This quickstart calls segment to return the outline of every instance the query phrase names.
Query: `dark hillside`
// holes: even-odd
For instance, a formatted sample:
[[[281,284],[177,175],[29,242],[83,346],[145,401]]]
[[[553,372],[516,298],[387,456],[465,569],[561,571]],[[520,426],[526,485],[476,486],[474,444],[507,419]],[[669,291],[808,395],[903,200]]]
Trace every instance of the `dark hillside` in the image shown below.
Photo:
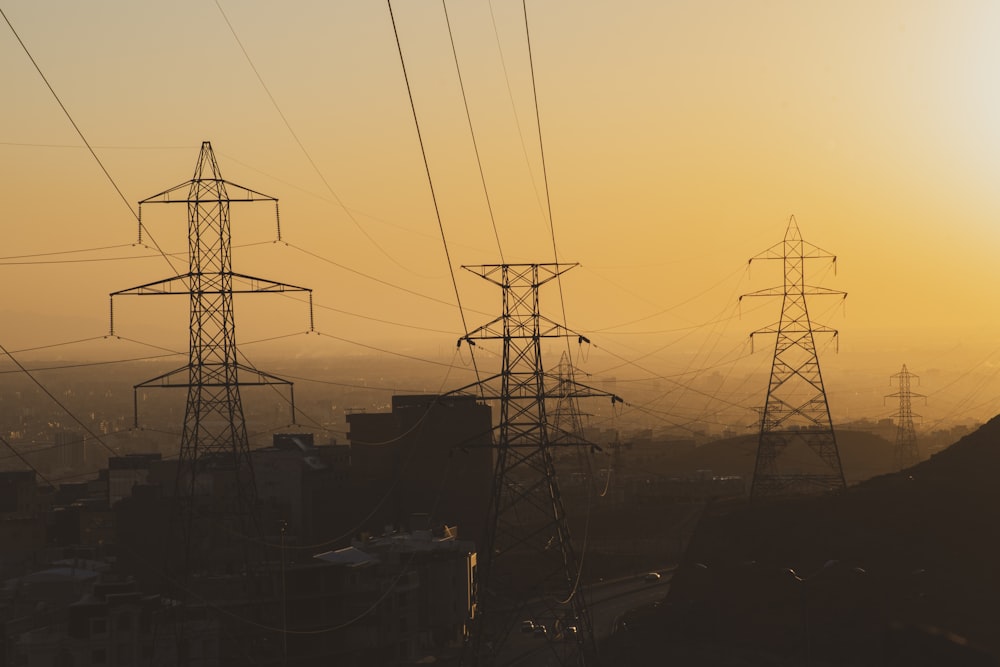
[[[900,473],[883,475],[829,496],[718,504],[711,508],[696,531],[666,603],[630,624],[626,656],[645,664],[643,657],[675,655],[688,664],[814,664],[869,665],[996,664],[1000,647],[1000,420],[996,418],[930,459]],[[611,648],[623,649],[621,634]]]
[[[670,474],[691,474],[698,470],[710,470],[717,475],[738,475],[748,480],[752,477],[755,460],[757,441],[757,435],[748,435],[711,442],[690,450],[666,456],[663,466]],[[878,436],[862,431],[838,431],[837,440],[845,475],[850,484],[892,471],[894,466],[893,444]]]

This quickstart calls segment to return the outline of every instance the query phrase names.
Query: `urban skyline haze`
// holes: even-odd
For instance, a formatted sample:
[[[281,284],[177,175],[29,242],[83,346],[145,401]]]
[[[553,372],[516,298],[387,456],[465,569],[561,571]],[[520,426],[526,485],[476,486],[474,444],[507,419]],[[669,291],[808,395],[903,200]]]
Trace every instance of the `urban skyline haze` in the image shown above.
[[[442,4],[430,2],[392,4],[441,219],[438,227],[387,5],[368,2],[182,2],[163,8],[109,0],[98,4],[6,2],[0,55],[7,100],[0,110],[0,167],[4,182],[3,346],[19,358],[39,367],[54,359],[128,359],[187,347],[187,299],[115,299],[115,339],[108,339],[108,293],[171,275],[156,249],[136,245],[135,202],[189,179],[202,141],[211,140],[226,179],[280,199],[282,243],[277,243],[273,209],[265,205],[233,205],[234,270],[314,289],[316,335],[309,335],[306,304],[274,294],[237,298],[238,339],[251,359],[401,354],[426,359],[448,389],[473,381],[467,348],[454,341],[500,312],[499,291],[459,266],[508,262],[547,262],[557,260],[581,263],[561,282],[568,324],[593,342],[570,351],[595,380],[616,379],[618,394],[670,392],[635,407],[674,421],[732,418],[762,403],[774,342],[760,338],[751,353],[749,332],[778,320],[779,300],[738,301],[739,295],[781,283],[780,266],[746,260],[782,239],[789,216],[795,215],[806,240],[839,256],[836,273],[829,262],[810,263],[807,282],[850,293],[848,299],[811,299],[813,319],[842,331],[837,342],[819,339],[834,418],[891,416],[889,377],[906,363],[930,401],[918,409],[929,423],[988,418],[1000,411],[1000,351],[992,286],[997,284],[1000,204],[994,181],[1000,149],[998,74],[1000,9],[990,3],[598,2],[527,2],[531,62],[521,2],[447,3],[447,9],[496,227],[486,205]],[[184,207],[149,207],[142,210],[147,236],[185,265]],[[124,196],[119,197],[28,57],[13,29]],[[545,290],[544,311],[561,321],[560,287]],[[457,306],[441,234],[447,241],[464,315]],[[485,348],[477,356],[480,368],[491,373],[498,364]],[[554,371],[561,347],[548,349]],[[531,67],[539,103],[536,123]]]

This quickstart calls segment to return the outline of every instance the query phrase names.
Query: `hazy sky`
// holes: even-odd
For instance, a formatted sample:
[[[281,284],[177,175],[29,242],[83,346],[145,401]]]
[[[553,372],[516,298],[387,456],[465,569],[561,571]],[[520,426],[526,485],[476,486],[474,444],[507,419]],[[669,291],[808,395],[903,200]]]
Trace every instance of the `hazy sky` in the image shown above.
[[[781,303],[736,297],[781,282],[780,266],[746,261],[779,240],[794,213],[807,240],[838,255],[836,275],[825,262],[809,265],[809,282],[849,292],[846,303],[821,299],[809,304],[815,320],[841,329],[839,352],[821,340],[834,417],[854,416],[887,416],[888,377],[906,364],[933,398],[921,412],[936,419],[990,416],[1000,408],[996,305],[1000,208],[1000,5],[993,2],[662,1],[528,0],[527,7],[558,259],[581,263],[563,281],[568,322],[597,346],[578,355],[587,372],[618,378],[620,394],[658,374],[665,389],[677,380],[739,405],[761,405],[773,342],[760,340],[750,358],[747,333],[777,320]],[[386,4],[372,0],[96,2],[9,0],[1,8],[130,204],[190,178],[201,140],[211,140],[226,179],[280,198],[284,245],[274,243],[273,210],[264,205],[233,206],[234,269],[315,289],[317,337],[298,336],[245,348],[250,355],[367,353],[362,344],[449,361],[462,328],[450,277]],[[170,267],[152,250],[135,246],[136,221],[81,140],[6,23],[0,23],[0,172],[3,232],[2,344],[12,351],[106,334],[109,292],[168,276]],[[451,1],[448,10],[503,256],[508,263],[553,261],[521,2]],[[441,2],[400,0],[393,5],[443,224],[470,329],[499,314],[499,292],[458,266],[501,261],[473,150]],[[115,303],[119,335],[177,349],[186,346],[186,299],[132,298]],[[305,306],[277,295],[237,298],[240,341],[304,332],[309,324]],[[144,222],[165,251],[184,253],[187,224],[183,206],[144,208]],[[51,356],[136,357],[148,349],[122,340],[51,348]],[[545,292],[543,308],[559,319],[558,291]]]

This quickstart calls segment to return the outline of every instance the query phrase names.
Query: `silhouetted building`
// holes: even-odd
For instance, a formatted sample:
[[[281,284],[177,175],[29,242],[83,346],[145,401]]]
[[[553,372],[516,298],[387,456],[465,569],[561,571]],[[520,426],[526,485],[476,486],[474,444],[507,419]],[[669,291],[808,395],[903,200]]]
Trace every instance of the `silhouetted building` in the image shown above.
[[[55,468],[63,470],[81,470],[89,463],[88,456],[88,444],[85,434],[80,431],[66,429],[57,431],[53,435],[55,458]]]
[[[310,433],[295,434],[274,434],[272,447],[250,451],[254,469],[258,499],[275,521],[286,521],[288,534],[296,536],[302,535],[307,528],[311,514],[308,499],[310,486],[332,482],[332,472],[314,447],[314,436]],[[265,516],[264,520],[265,526],[269,518]]]
[[[431,521],[457,524],[463,536],[478,541],[483,535],[492,480],[491,409],[473,396],[402,395],[392,397],[392,413],[348,413],[352,489],[358,493],[361,509],[366,511],[376,503],[382,503],[369,521],[369,527],[387,525],[404,526],[413,513],[428,513]]]
[[[459,651],[475,612],[476,553],[472,541],[458,541],[456,527],[440,526],[434,530],[417,530],[408,533],[396,532],[354,541],[352,546],[316,555],[326,565],[324,577],[328,587],[323,600],[314,587],[299,588],[317,575],[316,567],[288,573],[290,606],[302,623],[322,609],[334,610],[345,618],[328,618],[327,622],[335,626],[353,618],[358,621],[328,638],[332,651],[321,655],[336,658],[337,665],[392,665],[431,661]],[[391,589],[390,597],[378,604],[376,613],[362,614],[372,606]],[[302,597],[313,599],[306,607]]]
[[[108,504],[112,507],[120,500],[132,495],[133,487],[137,485],[146,485],[149,481],[150,471],[163,457],[157,453],[148,454],[131,454],[121,457],[109,457],[108,462]]]
[[[194,617],[174,618],[171,603],[157,595],[144,595],[130,580],[107,580],[89,570],[64,567],[44,574],[50,578],[57,575],[65,590],[76,595],[72,603],[51,609],[40,607],[32,614],[5,622],[7,663],[31,667],[49,667],[53,665],[144,665],[170,667],[180,664],[220,665],[218,621]]]
[[[24,471],[10,471],[0,472],[0,517],[7,518],[39,516],[46,508],[39,490],[35,472],[31,470]]]

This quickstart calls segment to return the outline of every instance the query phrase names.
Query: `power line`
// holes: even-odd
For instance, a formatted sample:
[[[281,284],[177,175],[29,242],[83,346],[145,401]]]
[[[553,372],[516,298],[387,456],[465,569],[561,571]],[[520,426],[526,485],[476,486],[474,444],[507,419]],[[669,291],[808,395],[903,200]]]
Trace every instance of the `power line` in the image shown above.
[[[459,83],[470,134],[485,198],[500,257],[502,263],[505,262],[493,208],[486,182],[481,158],[473,126],[468,100],[462,75],[447,6],[447,0],[442,0],[442,5]]]
[[[190,150],[191,146],[187,145],[183,146],[133,146],[111,145],[93,145],[93,148],[104,150]],[[0,145],[8,146],[21,147],[49,148],[66,149],[81,149],[80,145],[36,143],[14,142],[0,141]]]
[[[147,259],[151,257],[158,257],[161,255],[143,255],[145,256],[121,257],[112,257],[83,259],[61,260],[23,261],[0,261],[0,266],[29,266],[46,265],[69,264],[97,263],[115,261],[130,261],[143,259]]]
[[[54,98],[98,165],[121,199],[138,223],[141,231],[142,225],[141,218],[138,211],[134,209],[79,127],[46,77],[4,11],[0,7],[0,16],[2,16],[27,56]],[[166,253],[161,250],[151,235],[149,238],[160,252],[174,273],[178,273]]]
[[[19,452],[4,438],[0,435],[0,442],[8,448],[20,461],[26,465],[41,479],[53,489],[57,488],[55,484],[49,480]]]
[[[661,375],[642,366],[636,362],[628,359],[606,348],[600,348],[594,344],[595,349],[600,349],[623,362],[623,365],[627,365],[632,366],[649,374],[651,379],[661,379],[692,392],[743,410],[745,406],[719,398],[708,393],[686,385],[668,376]]]
[[[8,259],[42,257],[87,252],[93,250],[101,250],[101,247],[96,249],[75,250],[47,253],[39,253],[16,256],[8,258],[0,258],[0,266],[43,265],[85,263],[95,263],[113,261],[139,260],[162,256],[175,257],[186,256],[185,252],[177,252],[165,253],[160,251],[155,254],[118,257],[102,257],[86,259],[23,261],[3,261]],[[233,249],[273,244],[273,241],[261,241],[244,244],[233,244]],[[129,247],[140,247],[152,250],[158,250],[143,243],[132,243],[115,246],[109,246],[105,249]],[[148,228],[144,228],[148,237]]]
[[[28,369],[18,363],[18,370],[10,370],[0,371],[0,375],[22,373],[28,374],[58,370],[63,370],[112,365],[140,361],[146,361],[165,358],[182,355],[184,353],[174,352],[156,355],[152,355],[141,357],[91,362],[82,362],[70,364],[65,364]],[[36,378],[30,378],[37,383]]]
[[[730,279],[735,275],[741,273],[746,273],[742,268],[731,273],[709,287],[677,303],[659,310],[657,312],[617,324],[603,327],[599,329],[589,330],[593,333],[599,333],[612,332],[617,329],[658,317],[667,314],[704,296]],[[600,277],[618,288],[623,290],[623,288],[590,268],[589,271]],[[670,330],[663,331],[652,331],[648,333],[660,333],[669,332]]]
[[[529,177],[541,215],[544,220],[544,209],[533,170],[532,171],[524,136],[516,106],[507,66],[501,42],[492,0],[487,0],[493,29],[508,94],[508,98],[511,104],[512,115],[519,138],[522,151]]]
[[[336,203],[334,200],[287,181],[271,173],[248,164],[222,151],[217,151],[217,154],[227,157],[227,159],[248,169],[254,171],[288,187],[296,190],[327,203]],[[381,224],[422,238],[437,239],[437,234],[428,233],[381,217],[368,212],[354,208],[349,209],[356,215],[375,221]],[[454,243],[452,245],[476,250],[478,252],[483,252],[482,248],[460,243]]]
[[[542,170],[547,215],[554,261],[558,264],[560,260],[557,245],[552,208],[551,195],[543,137],[532,47],[531,34],[530,34],[526,0],[522,0],[522,5],[528,58],[540,158]],[[561,273],[557,273],[556,282],[558,288],[563,326],[568,327],[568,319]],[[566,337],[565,341],[567,353],[572,354],[570,339]]]
[[[28,352],[59,347],[105,339],[107,336],[101,335],[103,336],[96,336],[59,343],[49,344],[15,350],[12,352],[17,353]]]
[[[399,56],[403,78],[405,84],[426,175],[444,252],[465,336],[468,336],[469,330],[461,300],[454,269],[439,207],[417,113],[395,18],[392,7],[392,0],[387,0],[387,5]],[[479,375],[474,353],[469,353],[478,380]]]
[[[215,0],[215,4],[249,65],[285,126],[309,163],[328,191],[361,233],[388,259],[401,268],[411,273],[417,273],[403,264],[389,253],[385,248],[376,241],[360,223],[330,184],[292,127],[261,75],[218,0]]]
[[[361,314],[326,305],[319,303],[314,303],[314,307],[320,309],[325,310],[366,320],[409,329],[434,333],[447,334],[453,334],[453,331],[439,329],[389,320]],[[289,298],[298,301],[303,301],[291,295],[285,295]]]
[[[4,261],[16,259],[24,259],[49,256],[75,254],[132,247],[136,244],[121,244],[97,247],[39,253],[19,255],[4,256],[0,257],[0,261]]]
[[[357,269],[352,268],[290,243],[282,241],[287,246],[300,252],[359,276],[373,281],[383,285],[427,300],[454,308],[456,304],[428,295],[416,291],[390,282],[365,273]],[[479,314],[487,314],[470,309],[471,312],[475,312]]]
[[[74,421],[89,435],[95,439],[101,446],[113,456],[117,456],[117,452],[106,443],[85,424],[71,411],[26,368],[0,343],[0,350],[26,375],[54,402]]]
[[[450,365],[442,362],[415,356],[360,342],[344,338],[336,335],[330,334],[317,330],[314,333],[319,336],[330,338],[368,349],[382,353],[433,365],[444,366]]]

